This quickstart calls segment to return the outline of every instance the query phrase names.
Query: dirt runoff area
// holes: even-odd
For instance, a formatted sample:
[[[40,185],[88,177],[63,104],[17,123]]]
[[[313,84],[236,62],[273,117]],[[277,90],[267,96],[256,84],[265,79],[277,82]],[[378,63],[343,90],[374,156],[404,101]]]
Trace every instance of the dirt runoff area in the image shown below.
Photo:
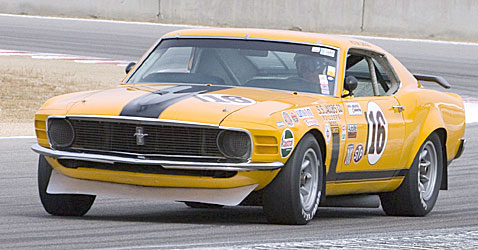
[[[86,64],[68,61],[37,59],[22,57],[0,56],[0,98],[0,137],[23,136],[34,136],[34,115],[44,102],[50,98],[61,94],[112,87],[120,83],[125,75],[124,68],[116,65]]]

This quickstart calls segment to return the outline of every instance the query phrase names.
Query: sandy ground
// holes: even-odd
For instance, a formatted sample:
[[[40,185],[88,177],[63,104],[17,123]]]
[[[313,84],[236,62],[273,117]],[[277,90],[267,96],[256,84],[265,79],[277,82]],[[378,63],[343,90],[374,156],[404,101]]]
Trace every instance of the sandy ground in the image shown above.
[[[22,57],[0,56],[0,98],[0,137],[11,136],[34,136],[34,131],[33,124],[35,112],[40,108],[43,103],[51,97],[67,93],[112,87],[120,83],[125,75],[123,67],[113,65],[85,64],[68,61],[37,59]]]

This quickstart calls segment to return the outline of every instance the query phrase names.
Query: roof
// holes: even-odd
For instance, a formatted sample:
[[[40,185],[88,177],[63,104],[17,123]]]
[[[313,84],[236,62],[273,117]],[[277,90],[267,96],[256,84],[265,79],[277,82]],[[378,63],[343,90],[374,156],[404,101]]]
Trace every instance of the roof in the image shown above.
[[[209,29],[190,29],[178,30],[165,34],[162,38],[171,37],[214,37],[219,38],[223,37],[234,38],[257,39],[282,41],[323,45],[327,45],[344,49],[351,47],[369,48],[380,51],[384,51],[380,48],[366,41],[344,36],[294,31],[263,29],[229,28],[211,28]]]

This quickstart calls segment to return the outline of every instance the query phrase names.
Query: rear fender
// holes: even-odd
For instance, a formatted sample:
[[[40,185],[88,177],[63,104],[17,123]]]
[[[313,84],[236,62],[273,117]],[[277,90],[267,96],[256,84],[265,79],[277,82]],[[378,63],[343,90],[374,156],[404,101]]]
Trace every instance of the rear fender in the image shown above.
[[[435,106],[431,106],[428,113],[426,117],[419,128],[419,132],[415,141],[412,146],[412,150],[409,152],[411,153],[406,166],[411,166],[413,162],[415,156],[418,152],[421,146],[429,136],[434,132],[438,130],[443,130],[446,139],[446,131],[444,122],[441,113]],[[446,143],[443,143],[443,148],[446,148]],[[446,156],[446,149],[444,152]],[[411,133],[406,133],[409,134]]]
[[[443,169],[442,180],[440,190],[447,190],[448,186],[448,176],[447,171],[448,165],[446,144],[447,140],[447,133],[441,113],[436,106],[432,106],[419,132],[418,137],[413,146],[412,152],[407,163],[407,166],[411,166],[414,158],[427,138],[432,134],[435,133],[439,136],[441,143],[441,149],[443,153],[443,160],[442,158],[443,165]]]

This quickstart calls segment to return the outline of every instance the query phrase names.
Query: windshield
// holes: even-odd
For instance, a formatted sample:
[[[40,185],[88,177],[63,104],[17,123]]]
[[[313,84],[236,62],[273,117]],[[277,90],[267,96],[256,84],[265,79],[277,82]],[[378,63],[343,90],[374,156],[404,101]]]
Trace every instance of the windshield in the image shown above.
[[[315,93],[326,95],[334,95],[336,91],[337,57],[337,50],[326,47],[275,42],[222,39],[166,39],[162,41],[126,83],[172,83],[205,84],[251,87]]]

